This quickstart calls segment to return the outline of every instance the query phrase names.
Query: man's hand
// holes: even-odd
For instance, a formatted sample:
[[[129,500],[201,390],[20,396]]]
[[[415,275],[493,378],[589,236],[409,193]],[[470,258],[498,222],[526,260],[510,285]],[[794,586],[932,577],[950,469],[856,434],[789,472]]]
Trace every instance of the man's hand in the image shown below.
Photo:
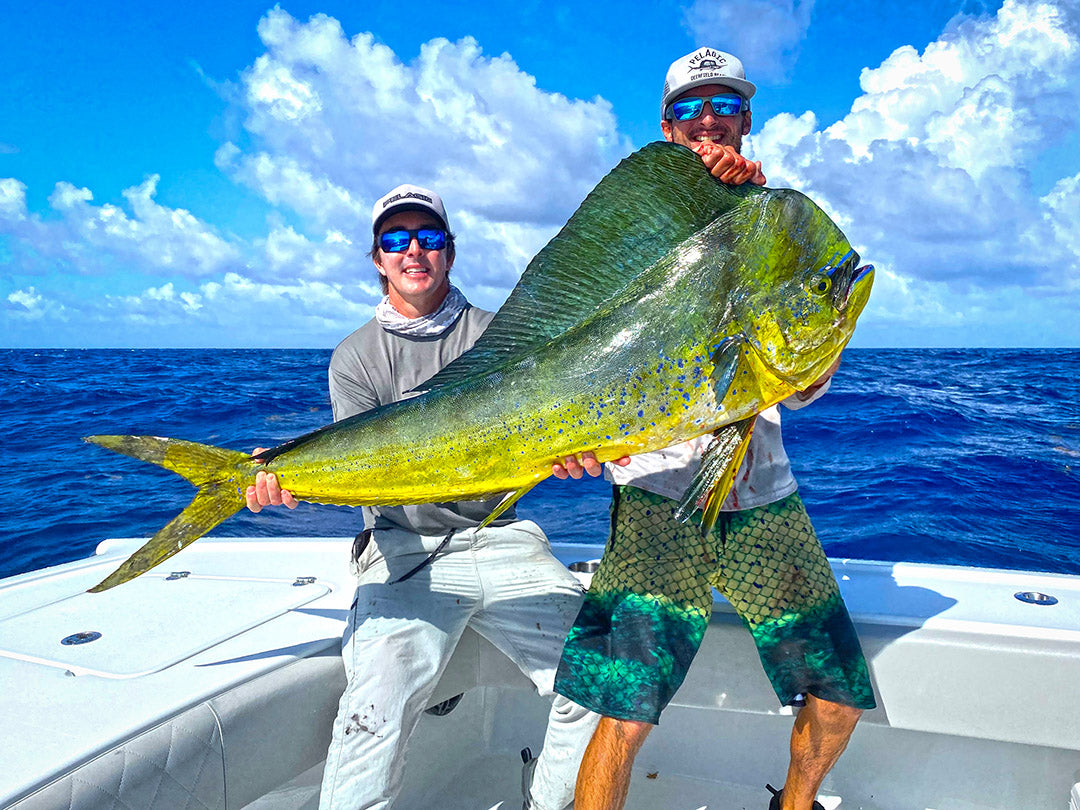
[[[738,185],[748,182],[757,185],[764,185],[767,181],[761,170],[761,162],[751,161],[738,153],[733,146],[706,142],[695,144],[692,148],[702,159],[706,167],[715,178],[727,184]]]
[[[826,372],[807,388],[795,394],[799,399],[804,401],[810,399],[836,372],[841,362],[841,358],[839,355]]]
[[[597,460],[594,452],[587,451],[581,454],[580,459],[576,456],[568,456],[564,458],[563,464],[555,463],[552,468],[553,475],[560,480],[564,480],[568,478],[581,479],[584,473],[588,473],[592,478],[600,475],[602,471],[602,464]],[[625,466],[630,463],[630,458],[626,455],[614,461],[617,466]]]
[[[298,502],[288,490],[281,489],[275,474],[260,471],[257,475],[255,484],[247,488],[245,495],[247,508],[254,513],[260,512],[263,507],[271,505],[284,505],[290,509],[296,508]],[[251,455],[255,456],[264,451],[267,448],[256,448]]]

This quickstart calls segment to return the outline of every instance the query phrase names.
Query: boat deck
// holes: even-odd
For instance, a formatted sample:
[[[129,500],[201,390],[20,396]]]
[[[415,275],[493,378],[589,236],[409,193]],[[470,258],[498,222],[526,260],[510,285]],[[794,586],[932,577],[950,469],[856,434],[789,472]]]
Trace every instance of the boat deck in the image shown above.
[[[109,540],[89,559],[0,581],[0,805],[26,810],[115,806],[155,809],[190,806],[229,810],[314,808],[329,732],[344,679],[338,648],[353,590],[345,538],[204,538],[152,573],[103,594],[84,594],[142,541]],[[819,799],[827,810],[1066,810],[1080,810],[1080,716],[1070,699],[1080,678],[1080,577],[836,559],[833,564],[868,658],[881,706],[865,716]],[[628,809],[767,808],[766,782],[782,784],[793,709],[777,706],[745,629],[719,596],[708,634],[683,687],[638,756]],[[408,809],[521,807],[519,749],[540,750],[548,705],[487,641],[467,631],[432,701],[465,695],[447,716],[426,715],[411,745],[400,808]],[[565,546],[554,549],[567,564],[598,557],[599,547]],[[1057,599],[1023,603],[1016,593],[1042,593]],[[98,633],[101,637],[83,644],[61,644],[62,639]]]

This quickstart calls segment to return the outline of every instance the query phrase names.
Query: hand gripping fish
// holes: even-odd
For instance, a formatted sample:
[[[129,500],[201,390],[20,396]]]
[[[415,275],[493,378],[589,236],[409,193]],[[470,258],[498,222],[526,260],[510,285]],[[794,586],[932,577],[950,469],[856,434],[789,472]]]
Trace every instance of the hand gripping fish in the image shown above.
[[[91,436],[87,441],[161,466],[183,476],[200,489],[190,505],[91,591],[102,591],[136,577],[185,547],[244,506],[244,492],[261,469],[272,473],[298,500],[345,505],[393,505],[480,499],[506,493],[489,521],[547,476],[561,458],[593,449],[600,462],[664,447],[707,433],[718,434],[682,504],[684,513],[703,508],[703,529],[709,530],[745,452],[755,414],[818,380],[846,345],[870,293],[873,276],[829,217],[805,196],[793,190],[724,185],[714,180],[693,151],[673,144],[655,142],[625,159],[591,192],[560,232],[539,252],[475,346],[426,382],[421,395],[348,418],[256,455],[172,439],[144,436]]]

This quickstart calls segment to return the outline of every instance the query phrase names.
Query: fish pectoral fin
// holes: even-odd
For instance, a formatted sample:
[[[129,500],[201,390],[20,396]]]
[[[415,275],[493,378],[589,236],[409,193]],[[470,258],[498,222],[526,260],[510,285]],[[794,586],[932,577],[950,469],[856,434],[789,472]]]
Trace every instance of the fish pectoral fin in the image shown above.
[[[757,415],[729,425],[715,432],[713,440],[703,455],[700,468],[685,493],[675,513],[677,519],[684,521],[699,507],[702,511],[702,534],[707,535],[714,527],[722,504],[733,484],[735,476],[745,457]]]
[[[508,492],[506,494],[500,502],[484,520],[478,526],[478,528],[483,528],[489,525],[528,492],[535,487],[538,482],[534,482],[517,490]]]
[[[742,345],[742,338],[728,336],[719,341],[711,351],[710,359],[714,367],[710,373],[718,401],[723,401],[734,381],[738,367]]]

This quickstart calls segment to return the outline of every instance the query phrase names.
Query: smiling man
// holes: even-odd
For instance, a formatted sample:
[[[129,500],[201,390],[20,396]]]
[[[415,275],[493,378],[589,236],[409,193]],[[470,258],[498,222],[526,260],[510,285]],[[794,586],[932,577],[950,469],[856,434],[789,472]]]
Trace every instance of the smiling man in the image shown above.
[[[465,627],[471,627],[504,652],[544,695],[550,695],[563,639],[582,601],[582,586],[552,554],[546,536],[534,522],[517,519],[511,507],[488,526],[480,527],[502,498],[488,500],[363,508],[364,526],[352,550],[359,581],[341,648],[348,682],[340,701],[322,782],[321,810],[390,809],[399,793],[407,744]],[[385,295],[371,320],[345,339],[332,354],[329,371],[330,398],[336,421],[403,399],[474,344],[494,315],[472,306],[449,279],[457,253],[445,208],[438,194],[415,185],[401,185],[376,202],[372,212],[373,244],[371,255]],[[525,806],[539,810],[561,810],[571,803],[578,764],[598,717],[558,695],[552,706],[542,754],[526,767]],[[253,512],[272,504],[296,505],[294,498],[271,477],[261,474],[246,498]],[[570,475],[599,474],[601,467],[590,453],[555,466]]]
[[[745,458],[713,531],[703,538],[698,517],[687,523],[676,517],[680,499],[693,480],[711,436],[632,458],[628,466],[607,468],[614,487],[610,532],[604,556],[564,649],[554,688],[561,694],[603,715],[583,760],[575,796],[575,810],[618,810],[624,806],[634,757],[683,680],[701,642],[712,611],[714,586],[724,594],[750,631],[767,674],[782,705],[806,696],[792,732],[786,785],[770,797],[770,810],[821,810],[814,798],[825,776],[845,748],[862,710],[875,705],[865,660],[831,568],[800,499],[781,438],[779,409],[775,406],[758,415]],[[741,156],[742,137],[751,130],[750,100],[756,92],[737,57],[711,48],[700,48],[670,65],[661,99],[661,128],[666,140],[694,149],[717,179],[732,184],[765,182],[760,165]],[[783,402],[790,409],[804,406],[825,392],[836,364],[820,381]]]

